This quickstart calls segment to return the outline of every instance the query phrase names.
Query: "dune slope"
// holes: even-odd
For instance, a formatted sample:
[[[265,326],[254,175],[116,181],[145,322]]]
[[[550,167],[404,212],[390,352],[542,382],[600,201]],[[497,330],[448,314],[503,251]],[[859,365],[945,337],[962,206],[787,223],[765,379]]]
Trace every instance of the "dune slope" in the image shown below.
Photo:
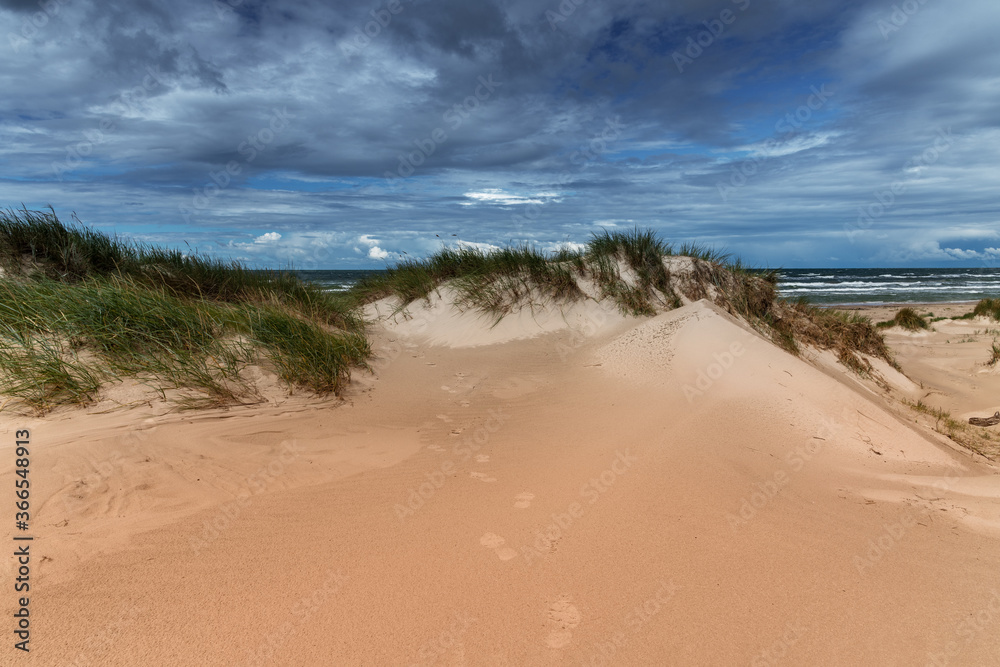
[[[428,318],[421,327],[386,323],[376,334],[376,376],[355,382],[346,403],[334,408],[293,401],[272,408],[199,415],[79,414],[33,421],[0,415],[0,431],[31,425],[39,449],[34,483],[45,503],[37,519],[37,552],[50,558],[38,566],[33,659],[43,664],[394,664],[493,665],[628,664],[998,664],[1000,652],[1000,480],[995,469],[938,443],[897,419],[878,399],[778,348],[704,300],[656,317],[631,321],[594,312],[569,316],[564,327],[527,319],[497,334],[501,342],[455,334],[453,318]]]

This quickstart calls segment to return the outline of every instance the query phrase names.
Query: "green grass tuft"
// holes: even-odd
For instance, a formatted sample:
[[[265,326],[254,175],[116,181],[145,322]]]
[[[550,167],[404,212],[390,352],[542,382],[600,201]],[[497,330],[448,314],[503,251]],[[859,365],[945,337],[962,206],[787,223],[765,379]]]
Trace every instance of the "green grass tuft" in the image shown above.
[[[529,246],[510,247],[490,252],[467,248],[443,248],[425,260],[408,260],[388,269],[386,274],[363,281],[350,290],[349,298],[359,305],[387,297],[397,297],[400,311],[418,299],[427,299],[445,283],[456,292],[459,307],[480,311],[497,321],[519,307],[541,300],[572,302],[588,298],[579,283],[586,280],[597,290],[596,299],[611,299],[622,313],[629,316],[650,316],[683,305],[682,294],[687,300],[708,299],[747,321],[791,353],[798,354],[800,342],[835,351],[843,364],[865,374],[872,369],[864,354],[895,364],[881,335],[867,318],[859,318],[811,307],[804,301],[791,305],[777,298],[778,271],[751,268],[723,253],[688,243],[675,249],[650,230],[604,231],[593,236],[582,251],[561,250],[548,256]],[[671,275],[669,257],[692,258],[677,275]]]
[[[913,308],[905,307],[900,309],[892,319],[884,322],[880,322],[876,325],[880,328],[886,328],[896,326],[912,331],[916,331],[928,329],[929,325],[928,321],[917,313]]]
[[[982,316],[991,318],[995,320],[1000,320],[1000,299],[982,299],[976,305],[972,313],[972,317]]]
[[[240,373],[251,363],[273,368],[289,385],[305,387],[318,394],[341,391],[352,367],[363,367],[370,353],[361,319],[344,298],[328,294],[287,272],[255,271],[240,265],[125,242],[79,226],[66,227],[51,213],[31,211],[0,212],[0,263],[5,275],[0,281],[0,392],[42,412],[63,403],[87,403],[97,399],[103,384],[130,376],[164,393],[169,389],[181,389],[188,405],[223,405],[253,398],[254,386]]]

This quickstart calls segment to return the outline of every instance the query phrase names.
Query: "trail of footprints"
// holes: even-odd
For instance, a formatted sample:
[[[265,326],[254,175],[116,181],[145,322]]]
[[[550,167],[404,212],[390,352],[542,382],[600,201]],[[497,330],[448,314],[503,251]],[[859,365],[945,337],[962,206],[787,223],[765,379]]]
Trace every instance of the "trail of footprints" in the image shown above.
[[[460,386],[468,382],[468,374],[461,372],[455,374],[455,383],[460,389],[456,389],[449,385],[441,385],[441,390],[454,394],[464,387]],[[472,471],[469,476],[485,483],[495,483],[497,479],[485,473],[476,471]],[[447,451],[447,449],[433,442],[426,447],[430,450],[439,453]],[[475,463],[488,463],[490,460],[490,456],[486,454],[477,454],[475,457]],[[446,424],[452,424],[454,420],[448,414],[439,414],[435,417]],[[458,436],[462,434],[465,429],[459,426],[456,426],[450,429],[450,436]],[[464,399],[458,402],[462,408],[468,408],[471,404],[470,400]]]
[[[582,616],[578,608],[567,599],[562,598],[549,605],[546,611],[548,633],[544,642],[550,649],[562,649],[571,643],[574,629],[581,623]],[[492,532],[487,532],[480,539],[480,544],[487,549],[492,550],[500,561],[509,561],[517,557],[518,553],[515,549],[507,545],[505,538]],[[520,510],[529,509],[536,495],[529,491],[523,491],[514,497],[513,507]],[[485,483],[495,483],[497,479],[483,472],[471,471],[469,476]],[[475,463],[483,464],[491,462],[488,454],[479,454],[475,456]],[[448,451],[444,447],[431,443],[427,448],[438,453]],[[454,421],[446,414],[436,415],[444,424],[450,424]],[[458,436],[465,430],[460,427],[450,429],[450,435]],[[457,384],[462,384],[467,376],[463,373],[456,373]],[[448,385],[441,385],[442,390],[453,394],[459,392]],[[465,409],[471,405],[470,400],[462,400],[458,404]]]

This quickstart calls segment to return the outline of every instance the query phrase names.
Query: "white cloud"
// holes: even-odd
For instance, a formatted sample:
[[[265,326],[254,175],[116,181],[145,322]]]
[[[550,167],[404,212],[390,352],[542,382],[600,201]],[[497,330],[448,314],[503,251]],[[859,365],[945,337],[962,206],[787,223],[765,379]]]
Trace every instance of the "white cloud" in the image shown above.
[[[968,250],[956,248],[946,248],[942,250],[948,255],[960,259],[974,259],[982,256],[979,252],[972,250]]]
[[[281,234],[276,232],[269,232],[255,238],[254,243],[261,244],[267,244],[276,242],[282,238]]]
[[[494,188],[467,192],[463,195],[471,201],[461,203],[467,206],[479,204],[493,204],[501,206],[536,204],[544,204],[550,201],[559,201],[558,193],[542,192],[532,195],[509,194],[501,189]]]
[[[380,246],[381,241],[367,234],[364,234],[358,237],[357,242],[360,244],[368,246],[368,251],[367,256],[371,259],[382,260],[388,257],[390,253],[381,247]],[[357,247],[353,248],[357,252],[361,252]]]
[[[826,145],[841,135],[836,132],[819,132],[794,136],[790,138],[776,141],[772,140],[757,143],[737,148],[736,150],[749,151],[753,157],[764,159],[781,157],[795,154],[810,149]]]
[[[581,252],[587,249],[587,244],[569,241],[562,241],[559,242],[547,244],[543,246],[543,250],[550,252],[558,252],[564,250],[574,252]]]
[[[476,249],[486,253],[494,252],[500,249],[499,246],[487,243],[473,242],[458,240],[454,244],[461,248]]]

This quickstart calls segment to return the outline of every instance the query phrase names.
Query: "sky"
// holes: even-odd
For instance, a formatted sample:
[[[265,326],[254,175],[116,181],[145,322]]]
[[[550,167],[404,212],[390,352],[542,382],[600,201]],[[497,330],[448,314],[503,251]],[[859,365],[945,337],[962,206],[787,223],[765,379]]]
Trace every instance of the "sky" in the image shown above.
[[[0,208],[53,208],[59,217],[143,241],[274,267],[375,269],[455,243],[487,248],[526,241],[546,250],[577,246],[603,230],[653,228],[675,243],[696,242],[766,267],[1000,267],[1000,46],[1000,4],[995,0],[811,0],[666,0],[390,0],[381,2],[222,0],[0,0]]]

